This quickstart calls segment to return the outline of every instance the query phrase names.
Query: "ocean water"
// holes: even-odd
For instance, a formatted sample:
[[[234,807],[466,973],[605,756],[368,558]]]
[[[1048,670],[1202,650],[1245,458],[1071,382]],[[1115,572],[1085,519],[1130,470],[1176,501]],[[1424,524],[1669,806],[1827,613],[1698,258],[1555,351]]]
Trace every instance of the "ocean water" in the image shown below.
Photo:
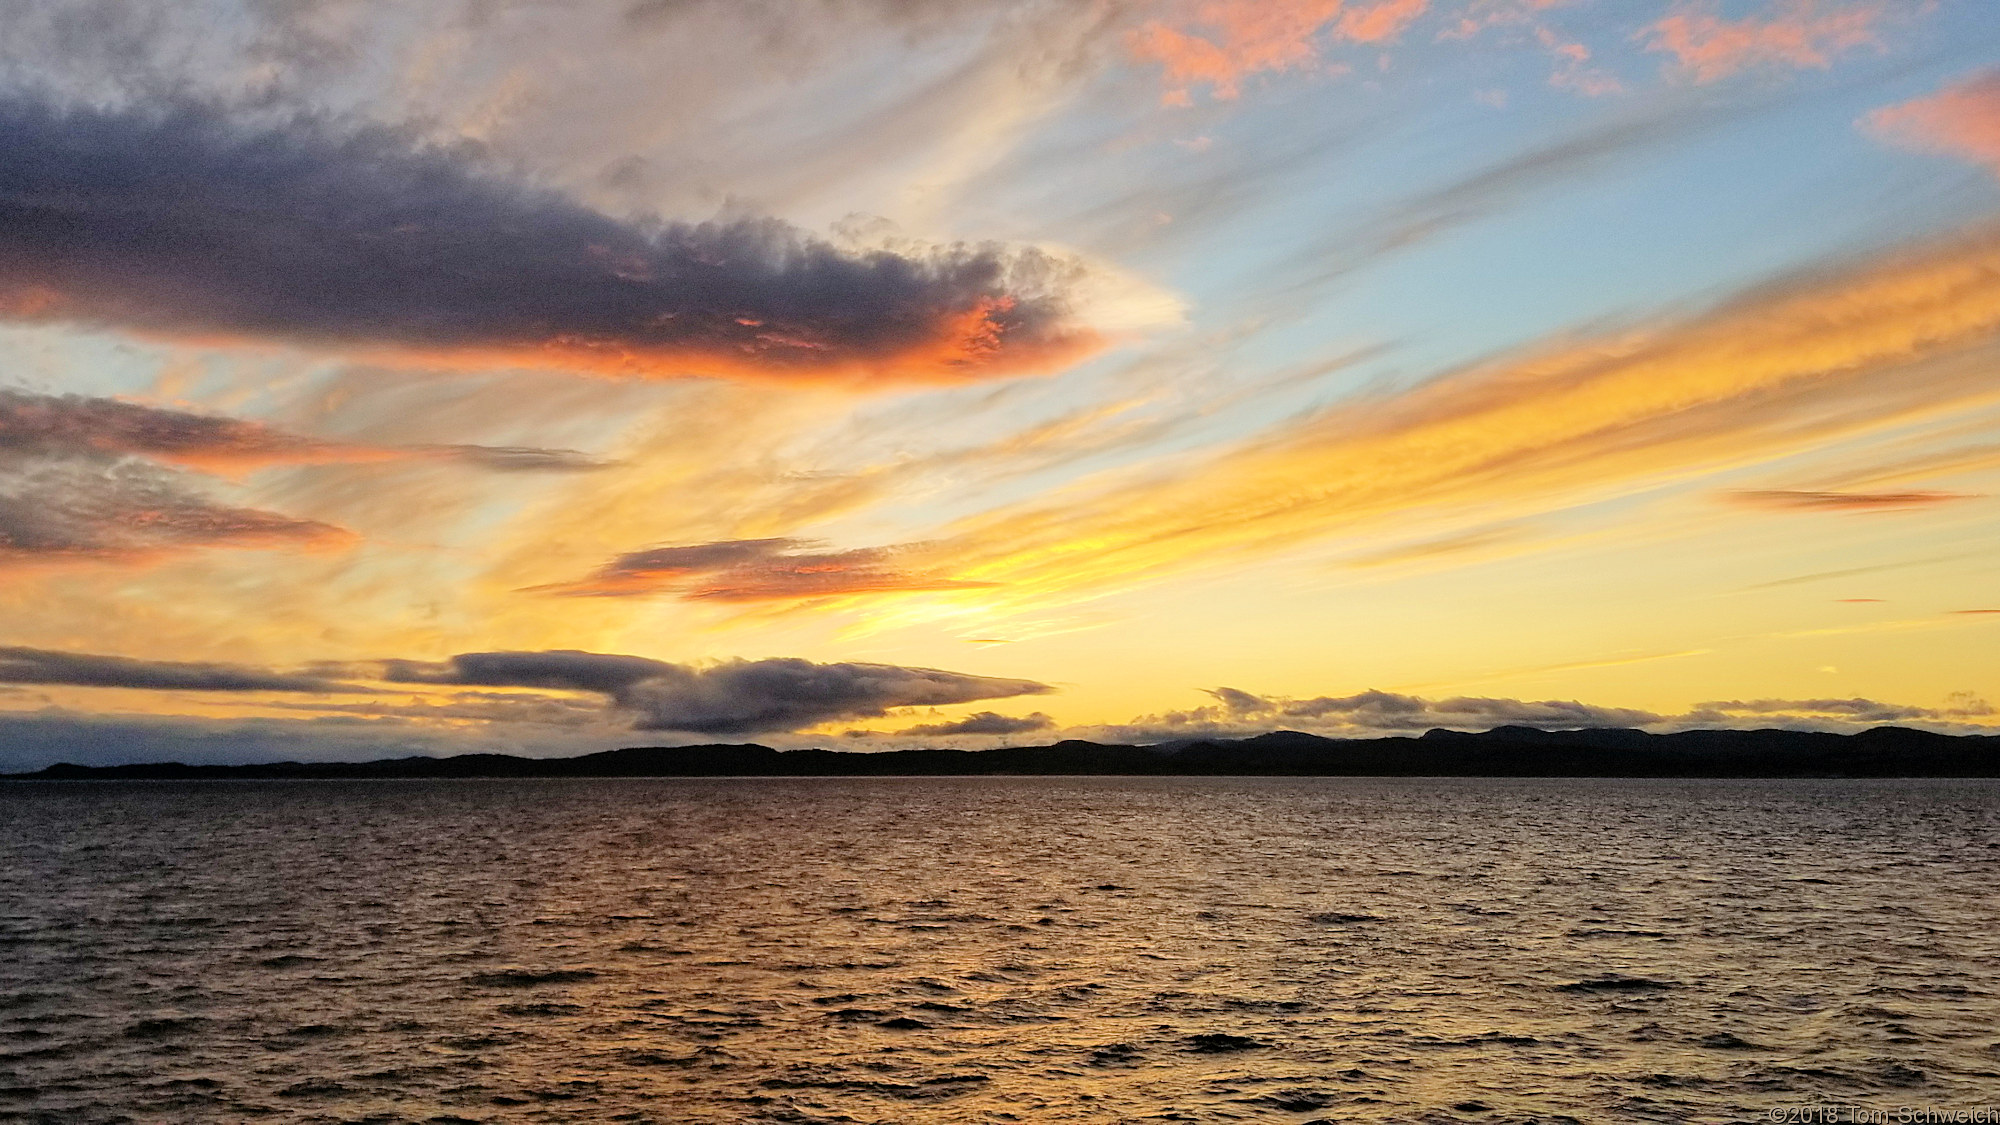
[[[26,784],[0,787],[0,1120],[45,1122],[1710,1122],[1766,1120],[1804,1106],[1975,1110],[2000,1101],[2000,784],[1983,781],[1620,781],[1293,779],[929,778]]]

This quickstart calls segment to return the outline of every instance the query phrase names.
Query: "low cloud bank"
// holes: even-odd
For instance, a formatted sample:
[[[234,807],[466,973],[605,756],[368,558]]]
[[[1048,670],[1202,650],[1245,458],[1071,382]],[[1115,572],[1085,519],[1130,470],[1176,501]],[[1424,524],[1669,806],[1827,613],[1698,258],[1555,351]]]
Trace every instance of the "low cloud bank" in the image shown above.
[[[900,736],[918,736],[1011,735],[1051,729],[1056,725],[1049,715],[1039,712],[1019,717],[1002,715],[989,711],[981,711],[960,720],[954,721],[915,725],[896,732]]]
[[[315,664],[292,670],[229,663],[164,661],[0,646],[0,684],[275,696],[246,704],[302,717],[228,720],[187,717],[92,715],[57,709],[0,711],[0,770],[38,768],[53,762],[348,760],[408,752],[457,753],[486,749],[537,756],[590,752],[640,742],[631,732],[667,732],[732,742],[751,738],[784,748],[829,745],[826,736],[800,733],[823,725],[858,723],[908,708],[936,708],[1052,692],[1047,683],[898,665],[777,658],[690,665],[632,655],[568,650],[475,652],[436,661],[397,659]],[[1218,686],[1205,705],[1103,725],[1063,726],[1040,710],[1015,717],[985,709],[890,730],[845,729],[839,741],[856,748],[1044,743],[1069,738],[1131,744],[1248,737],[1282,729],[1350,739],[1416,735],[1438,728],[1473,732],[1511,725],[1546,729],[1633,728],[1659,733],[1698,728],[1777,728],[1847,732],[1891,723],[1948,733],[1991,733],[2000,728],[2000,711],[1973,693],[1955,693],[1938,706],[1901,704],[1860,697],[1709,700],[1678,714],[1559,700],[1458,696],[1436,699],[1375,689],[1342,696],[1284,697]],[[0,688],[21,702],[34,699],[26,689]]]
[[[817,663],[795,658],[729,661],[702,667],[622,655],[558,650],[461,654],[439,663],[386,661],[384,677],[389,682],[577,690],[604,694],[615,706],[638,716],[633,729],[724,735],[792,731],[828,722],[877,718],[896,708],[946,705],[1050,692],[1051,686],[1028,680],[980,676],[935,669],[868,663]]]
[[[1125,723],[1073,729],[1072,736],[1124,742],[1158,742],[1192,738],[1233,738],[1287,728],[1332,737],[1375,737],[1418,734],[1431,729],[1478,731],[1512,725],[1549,729],[1636,728],[1658,733],[1706,727],[1772,727],[1842,731],[1888,723],[1913,724],[1936,730],[1990,732],[1995,709],[1979,697],[1955,695],[1942,707],[1923,707],[1856,698],[1726,700],[1699,703],[1685,712],[1671,714],[1563,700],[1539,700],[1463,696],[1435,699],[1372,689],[1351,695],[1296,698],[1258,695],[1227,686],[1207,691],[1215,703],[1187,710],[1142,716]]]

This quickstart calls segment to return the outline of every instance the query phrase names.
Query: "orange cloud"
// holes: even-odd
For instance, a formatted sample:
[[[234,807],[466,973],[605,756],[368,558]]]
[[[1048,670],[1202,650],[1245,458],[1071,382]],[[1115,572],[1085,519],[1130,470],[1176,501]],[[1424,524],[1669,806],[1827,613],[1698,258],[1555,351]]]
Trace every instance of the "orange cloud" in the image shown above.
[[[1360,43],[1378,43],[1394,39],[1428,10],[1430,0],[1380,0],[1374,3],[1350,5],[1343,0],[1207,0],[1182,17],[1147,22],[1130,38],[1130,48],[1139,58],[1162,64],[1171,104],[1188,104],[1193,86],[1206,85],[1214,98],[1228,100],[1240,96],[1243,80],[1259,74],[1288,71],[1316,63],[1321,55],[1321,36]]]
[[[1925,97],[1875,110],[1861,119],[1862,126],[1883,139],[1911,149],[1954,156],[1983,164],[2000,176],[2000,71],[1988,71]]]
[[[1686,0],[1640,33],[1647,50],[1673,54],[1678,67],[1699,84],[1717,81],[1747,69],[1774,66],[1796,69],[1826,69],[1837,56],[1861,47],[1880,45],[1875,29],[1887,12],[1881,0],[1786,0],[1773,4],[1769,17],[1748,16],[1734,20],[1723,17],[1712,2]]]
[[[1393,400],[1345,404],[1265,433],[1207,459],[1143,480],[1081,482],[1057,499],[997,511],[962,523],[923,560],[930,569],[1006,587],[969,596],[984,604],[1069,599],[1181,570],[1269,554],[1413,513],[1489,523],[1641,490],[1799,452],[1826,440],[1993,397],[1990,367],[2000,349],[2000,227],[1910,252],[1764,286],[1695,319],[1560,346],[1448,374]]]

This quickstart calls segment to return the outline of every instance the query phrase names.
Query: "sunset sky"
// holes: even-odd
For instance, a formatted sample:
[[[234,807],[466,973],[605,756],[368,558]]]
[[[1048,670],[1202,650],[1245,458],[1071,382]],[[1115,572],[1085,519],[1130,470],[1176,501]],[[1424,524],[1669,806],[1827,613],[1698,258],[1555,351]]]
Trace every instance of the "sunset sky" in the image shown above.
[[[333,0],[0,1],[0,769],[136,760],[233,761],[497,750],[544,755],[699,741],[856,748],[1178,738],[1284,729],[1364,736],[1498,725],[2000,729],[2000,4],[1969,0]]]

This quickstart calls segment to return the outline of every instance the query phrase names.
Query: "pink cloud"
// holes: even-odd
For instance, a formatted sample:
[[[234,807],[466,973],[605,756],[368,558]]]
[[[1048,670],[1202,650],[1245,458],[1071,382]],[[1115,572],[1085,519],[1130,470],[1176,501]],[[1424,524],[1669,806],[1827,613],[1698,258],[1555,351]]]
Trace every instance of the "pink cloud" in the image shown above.
[[[1713,0],[1680,0],[1666,16],[1639,32],[1647,50],[1671,53],[1679,68],[1699,84],[1717,81],[1747,69],[1775,66],[1796,69],[1825,69],[1840,55],[1864,46],[1880,46],[1875,29],[1888,10],[1882,0],[1778,0],[1770,6],[1768,15],[1729,19],[1720,14]]]
[[[1875,110],[1861,119],[1860,125],[1877,136],[1907,148],[1959,157],[1985,165],[2000,175],[2000,70],[1992,70],[1952,85],[1931,95]]]
[[[1393,40],[1429,9],[1430,0],[1388,0],[1359,4],[1341,0],[1206,0],[1180,16],[1147,22],[1130,37],[1129,47],[1138,58],[1161,64],[1168,90],[1163,97],[1168,105],[1191,105],[1191,87],[1205,85],[1216,99],[1229,100],[1240,96],[1243,81],[1253,76],[1303,68],[1319,63],[1325,39],[1374,44]]]
[[[1341,35],[1356,42],[1373,43],[1394,39],[1413,22],[1427,11],[1430,0],[1383,0],[1383,2],[1347,11],[1340,19],[1339,30]]]

